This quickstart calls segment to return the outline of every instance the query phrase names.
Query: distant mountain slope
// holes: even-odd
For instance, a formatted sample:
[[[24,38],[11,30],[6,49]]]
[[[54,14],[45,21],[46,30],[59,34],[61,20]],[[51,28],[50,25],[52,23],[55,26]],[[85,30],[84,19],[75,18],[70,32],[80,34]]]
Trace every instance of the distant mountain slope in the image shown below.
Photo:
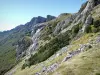
[[[50,16],[49,20],[48,17],[46,18],[39,16],[37,17],[32,18],[30,22],[29,22],[24,25],[20,25],[11,30],[2,32],[0,32],[0,75],[2,75],[7,71],[13,67],[16,63],[16,45],[19,40],[25,36],[31,36],[31,32],[33,28],[34,25],[45,22],[48,20],[48,21],[54,19],[55,17],[54,16]]]

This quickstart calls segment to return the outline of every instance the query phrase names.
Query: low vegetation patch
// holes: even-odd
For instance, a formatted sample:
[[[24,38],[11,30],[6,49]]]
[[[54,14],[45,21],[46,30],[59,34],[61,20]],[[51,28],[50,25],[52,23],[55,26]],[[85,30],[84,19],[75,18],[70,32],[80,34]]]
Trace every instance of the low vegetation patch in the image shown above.
[[[97,20],[93,22],[93,25],[90,25],[86,27],[85,32],[88,33],[96,33],[100,31],[100,20]]]
[[[43,46],[41,46],[36,54],[31,56],[28,61],[29,61],[29,64],[30,66],[41,62],[46,60],[47,59],[51,56],[61,48],[69,44],[70,39],[69,32],[64,33],[66,34],[61,34],[52,39],[51,41]]]

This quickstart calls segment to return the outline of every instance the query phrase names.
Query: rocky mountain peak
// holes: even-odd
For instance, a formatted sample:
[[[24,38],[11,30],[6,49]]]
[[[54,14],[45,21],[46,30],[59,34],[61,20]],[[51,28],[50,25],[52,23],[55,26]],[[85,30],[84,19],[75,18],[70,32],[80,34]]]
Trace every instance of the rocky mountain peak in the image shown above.
[[[35,24],[39,23],[46,22],[46,18],[40,16],[32,18],[30,22],[35,25]]]
[[[47,15],[47,20],[45,21],[49,21],[56,18],[55,16]]]
[[[96,5],[100,4],[100,0],[88,0],[88,2],[85,8],[82,13],[83,14],[84,14],[92,10]]]

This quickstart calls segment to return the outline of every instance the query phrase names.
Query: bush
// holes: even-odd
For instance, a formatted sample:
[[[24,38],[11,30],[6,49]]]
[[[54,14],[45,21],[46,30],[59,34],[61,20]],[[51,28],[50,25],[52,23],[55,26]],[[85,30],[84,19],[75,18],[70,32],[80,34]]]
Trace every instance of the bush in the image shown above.
[[[96,75],[100,75],[100,73],[96,73]]]
[[[90,25],[86,27],[84,32],[89,33],[93,32],[91,30],[91,25]]]
[[[27,32],[24,34],[27,36],[31,36],[31,31]]]
[[[97,28],[93,25],[91,25],[91,31],[94,33],[98,32],[98,28]]]
[[[100,25],[100,20],[97,20],[93,22],[93,24],[95,27],[99,27]]]
[[[72,34],[77,33],[78,33],[79,29],[79,25],[75,25],[72,29]]]
[[[79,31],[82,27],[82,26],[81,22],[80,24],[76,25],[72,28],[72,34],[71,38],[75,37]]]
[[[46,60],[47,59],[51,56],[57,51],[61,48],[69,44],[70,38],[69,39],[70,35],[69,37],[69,32],[68,32],[64,34],[61,34],[57,36],[44,46],[41,46],[38,51],[38,53],[36,53],[36,54],[31,56],[28,61],[29,61],[30,66],[41,62]]]
[[[23,64],[21,69],[23,69],[21,70],[25,69],[26,65],[27,64]]]

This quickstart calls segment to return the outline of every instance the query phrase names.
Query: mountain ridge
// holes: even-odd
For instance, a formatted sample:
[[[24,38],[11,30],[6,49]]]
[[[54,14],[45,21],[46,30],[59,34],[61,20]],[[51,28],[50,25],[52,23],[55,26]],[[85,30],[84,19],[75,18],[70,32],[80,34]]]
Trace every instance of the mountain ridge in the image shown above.
[[[100,14],[99,16],[100,8],[100,0],[88,0],[87,2],[83,4],[78,12],[73,14],[68,13],[64,13],[57,17],[53,19],[52,20],[48,14],[48,20],[43,19],[44,22],[36,24],[36,22],[41,22],[39,21],[35,21],[35,25],[31,26],[32,24],[27,22],[26,27],[27,30],[21,28],[22,31],[18,30],[18,31],[14,33],[18,33],[17,37],[17,39],[19,34],[23,32],[19,38],[14,45],[15,47],[16,45],[16,59],[20,61],[18,65],[17,65],[5,74],[6,75],[49,75],[91,75],[99,75],[100,73],[100,67],[99,69],[100,63],[99,65],[100,52],[99,48],[100,42]],[[95,54],[98,53],[97,55]]]
[[[0,63],[1,69],[0,70],[0,74],[4,74],[7,70],[8,72],[8,69],[12,67],[14,64],[15,66],[16,61],[15,63],[16,59],[16,51],[15,53],[16,49],[16,46],[15,46],[19,40],[25,36],[25,35],[30,36],[31,36],[31,33],[30,32],[32,31],[32,27],[36,24],[44,22],[46,22],[46,19],[48,19],[40,16],[32,18],[30,22],[29,22],[24,25],[20,25],[10,30],[6,31],[0,32],[0,53],[1,51],[0,56],[1,56],[0,59]],[[51,18],[49,19],[54,19],[55,17],[54,16],[50,16]],[[11,58],[10,56],[11,54],[12,56]],[[11,67],[9,65],[10,63]],[[6,56],[7,54],[8,56]],[[10,61],[11,59],[11,63]]]

